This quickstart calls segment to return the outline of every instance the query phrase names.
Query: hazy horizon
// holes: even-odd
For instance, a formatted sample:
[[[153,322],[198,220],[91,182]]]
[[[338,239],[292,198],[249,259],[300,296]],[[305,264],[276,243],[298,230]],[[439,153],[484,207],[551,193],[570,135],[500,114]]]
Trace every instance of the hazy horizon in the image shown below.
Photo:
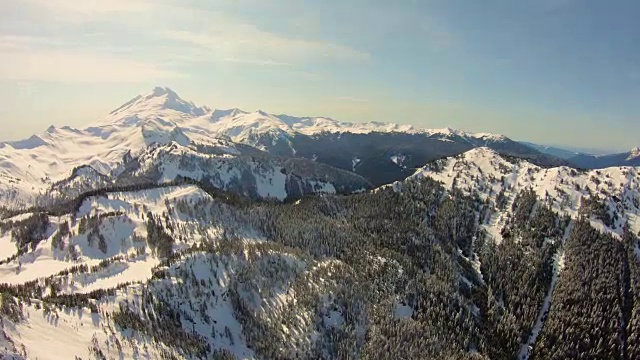
[[[325,2],[305,5],[292,0],[240,1],[115,0],[107,2],[88,2],[76,0],[29,0],[0,3],[0,120],[5,127],[1,140],[19,140],[44,131],[50,124],[81,127],[99,119],[135,95],[147,93],[155,86],[169,86],[186,100],[215,108],[238,108],[299,116],[324,116],[351,122],[384,121],[430,128],[449,127],[466,131],[499,133],[518,140],[566,148],[621,152],[639,145],[640,48],[635,41],[640,34],[636,24],[640,3],[621,0],[611,4],[570,0],[544,0],[537,2],[414,1],[398,4],[381,1]]]

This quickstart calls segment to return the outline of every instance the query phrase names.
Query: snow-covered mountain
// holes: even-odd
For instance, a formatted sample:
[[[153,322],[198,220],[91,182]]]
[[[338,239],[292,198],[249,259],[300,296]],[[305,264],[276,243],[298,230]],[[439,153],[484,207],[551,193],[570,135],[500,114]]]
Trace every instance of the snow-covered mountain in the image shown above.
[[[301,118],[235,109],[213,110],[182,99],[171,89],[158,87],[148,94],[137,96],[99,120],[82,129],[52,126],[44,133],[25,140],[0,143],[0,198],[7,207],[21,207],[31,205],[61,182],[73,176],[74,169],[87,166],[94,170],[93,179],[85,179],[94,185],[105,177],[114,183],[130,161],[143,157],[149,166],[149,155],[176,156],[182,153],[193,153],[205,147],[216,148],[215,154],[199,155],[201,161],[208,156],[234,167],[234,174],[227,173],[205,174],[216,179],[215,185],[225,189],[247,182],[246,174],[254,172],[258,163],[266,161],[270,170],[242,188],[239,192],[286,198],[289,193],[299,195],[315,189],[344,191],[365,188],[369,186],[357,174],[378,185],[405,178],[416,168],[431,160],[460,153],[478,146],[488,146],[507,154],[526,157],[546,165],[554,164],[558,161],[500,135],[482,133],[472,134],[450,129],[419,129],[409,125],[372,122],[359,124],[318,117]],[[329,178],[323,179],[322,171],[314,170],[315,177],[296,185],[289,180],[282,179],[283,161],[261,155],[255,160],[257,152],[245,146],[240,151],[237,144],[245,144],[276,156],[299,158],[297,169],[313,169],[314,165],[302,165],[306,160],[329,165],[345,171],[331,170]],[[169,172],[165,174],[154,174],[153,178],[166,180],[176,176],[189,176],[188,171],[180,173],[160,165],[157,158],[155,169]],[[243,167],[228,164],[228,158],[247,159],[247,155],[255,165]],[[155,149],[171,144],[179,148],[171,153]],[[256,184],[275,184],[281,188],[265,190]],[[298,171],[291,176],[305,179],[305,174]],[[403,159],[401,164],[394,160]],[[335,183],[339,179],[345,183]]]
[[[171,122],[189,132],[219,136],[227,136],[234,142],[252,145],[261,145],[257,140],[265,136],[289,137],[297,135],[316,135],[326,133],[341,133],[364,134],[377,132],[384,133],[396,132],[412,134],[421,134],[432,138],[449,139],[461,139],[472,144],[482,144],[507,141],[509,139],[501,135],[486,133],[467,133],[449,128],[439,129],[423,129],[408,125],[376,122],[358,123],[343,122],[324,117],[298,117],[270,114],[260,110],[253,112],[249,112],[238,109],[219,109],[213,110],[205,106],[200,108],[192,102],[181,99],[176,92],[168,88],[155,87],[150,94],[137,96],[113,111],[106,117],[96,122],[94,127],[137,126],[144,121],[160,119]]]
[[[138,96],[86,128],[52,127],[23,141],[0,142],[0,358],[17,359],[97,358],[258,359],[285,358],[331,359],[336,358],[391,359],[437,358],[466,359],[637,358],[640,354],[640,251],[636,234],[640,233],[640,167],[625,166],[594,170],[574,170],[563,161],[497,134],[472,134],[450,129],[429,130],[388,123],[346,123],[327,118],[301,118],[235,109],[217,111],[185,101],[169,88],[156,88],[149,94]],[[630,165],[639,158],[639,149],[623,155]]]
[[[138,125],[140,121],[161,118],[176,124],[188,132],[229,137],[232,141],[260,147],[265,145],[259,142],[265,135],[277,139],[302,135],[334,134],[341,133],[363,134],[376,133],[396,133],[418,134],[437,139],[463,141],[475,145],[483,145],[510,141],[506,136],[489,133],[469,133],[448,128],[440,129],[422,129],[410,125],[376,122],[356,123],[344,122],[324,117],[296,117],[285,115],[270,114],[260,110],[249,112],[238,109],[219,109],[213,110],[207,107],[199,107],[193,103],[182,99],[172,89],[156,87],[150,94],[137,96],[109,114],[106,118],[97,122],[98,126],[127,125]]]
[[[606,211],[591,218],[592,226],[603,231],[621,234],[625,223],[629,223],[636,233],[640,233],[640,167],[614,167],[598,170],[578,170],[568,167],[543,168],[521,159],[504,157],[490,148],[477,148],[455,157],[440,160],[427,165],[417,171],[411,178],[429,177],[442,182],[447,189],[456,188],[468,193],[478,193],[483,199],[496,203],[503,201],[508,205],[519,192],[530,189],[550,206],[552,210],[560,214],[578,218],[582,211],[587,211],[584,207],[592,200],[602,201]],[[500,232],[505,223],[498,218],[487,227],[488,232],[493,235],[498,243],[502,239]]]
[[[57,213],[24,213],[0,220],[1,355],[10,358],[164,358],[340,358],[341,351],[367,358],[443,358],[486,359],[507,356],[529,359],[530,352],[545,354],[538,346],[553,335],[553,323],[561,316],[554,304],[561,303],[581,252],[575,252],[573,229],[587,225],[614,237],[610,244],[640,230],[640,168],[624,167],[581,172],[567,167],[544,168],[484,147],[430,163],[404,181],[358,195],[306,197],[292,203],[237,203],[208,192],[199,184],[161,185],[129,190],[107,190],[82,198],[77,208]],[[242,162],[232,156],[245,148],[223,139],[198,148],[173,140],[132,152],[126,166],[113,168],[124,177],[140,179],[183,174],[199,180],[213,174],[227,174],[238,168],[256,170],[250,162]],[[57,184],[58,192],[87,177],[102,183],[111,179],[90,167],[77,167],[73,177]],[[274,175],[265,166],[258,171]],[[270,156],[253,149],[256,155]]]
[[[4,206],[19,207],[31,205],[44,197],[49,197],[61,183],[67,184],[71,179],[89,188],[101,182],[116,183],[124,177],[131,177],[134,166],[137,175],[161,182],[172,181],[179,177],[193,178],[198,181],[205,180],[219,188],[261,198],[276,198],[281,200],[314,192],[354,191],[369,188],[368,182],[355,174],[303,159],[287,160],[274,157],[248,146],[232,142],[216,127],[197,126],[209,115],[219,113],[182,100],[171,89],[157,88],[147,95],[138,96],[85,129],[76,129],[68,126],[57,128],[52,126],[45,133],[20,141],[0,143],[0,197]],[[82,175],[83,181],[75,174],[78,168],[90,169]]]

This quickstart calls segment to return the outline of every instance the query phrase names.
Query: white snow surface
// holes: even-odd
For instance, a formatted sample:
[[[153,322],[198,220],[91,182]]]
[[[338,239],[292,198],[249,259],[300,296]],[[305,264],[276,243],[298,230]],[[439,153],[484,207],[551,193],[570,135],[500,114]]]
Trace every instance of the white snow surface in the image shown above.
[[[1,235],[0,236],[0,259],[4,259],[9,257],[13,255],[17,252],[16,244],[13,240],[12,242],[11,236],[9,232],[6,233]]]
[[[27,323],[14,324],[6,319],[3,326],[8,335],[27,349],[27,359],[73,359],[77,356],[84,358],[91,358],[88,348],[94,336],[99,337],[103,342],[107,337],[102,329],[102,323],[99,314],[93,314],[86,308],[81,310],[56,312],[55,314],[47,314],[41,309],[37,309],[33,306],[27,306],[25,312],[28,319]],[[133,358],[133,351],[126,348],[123,354],[125,358]],[[110,355],[118,356],[114,346]],[[152,352],[147,359],[160,354]]]

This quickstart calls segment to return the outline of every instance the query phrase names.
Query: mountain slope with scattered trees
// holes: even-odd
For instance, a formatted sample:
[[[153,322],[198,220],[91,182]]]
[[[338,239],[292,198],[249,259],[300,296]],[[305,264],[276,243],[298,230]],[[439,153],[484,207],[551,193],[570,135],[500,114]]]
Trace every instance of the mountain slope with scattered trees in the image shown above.
[[[414,178],[369,192],[347,195],[309,195],[291,202],[258,202],[195,182],[143,188],[110,188],[81,198],[77,206],[14,215],[1,221],[0,248],[8,250],[0,265],[3,354],[17,358],[51,358],[46,349],[60,349],[60,355],[84,358],[134,357],[169,358],[255,358],[472,359],[635,358],[638,335],[638,274],[637,203],[640,199],[636,169],[623,168],[598,175],[581,172],[563,179],[553,174],[571,169],[546,169],[485,149],[427,165]]]

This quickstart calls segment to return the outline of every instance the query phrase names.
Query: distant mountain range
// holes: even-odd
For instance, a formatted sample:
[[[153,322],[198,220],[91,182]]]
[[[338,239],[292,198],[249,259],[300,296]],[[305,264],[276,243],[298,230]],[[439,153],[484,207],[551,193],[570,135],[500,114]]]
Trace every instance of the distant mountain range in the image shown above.
[[[487,133],[471,133],[450,129],[425,129],[412,126],[378,122],[356,123],[343,122],[324,117],[298,117],[270,114],[263,111],[248,112],[240,109],[214,109],[185,100],[169,88],[156,87],[150,93],[137,96],[84,129],[51,126],[45,133],[18,141],[0,142],[0,198],[6,204],[22,206],[58,193],[53,190],[63,181],[74,181],[77,189],[95,187],[96,182],[121,183],[135,177],[158,183],[184,178],[194,179],[225,190],[231,190],[257,198],[287,199],[315,192],[345,192],[366,189],[404,179],[426,163],[440,158],[457,155],[475,148],[487,147],[505,155],[526,159],[534,164],[545,167],[567,165],[588,168],[639,164],[638,151],[608,156],[596,156],[514,141],[503,135]],[[80,177],[74,177],[74,170],[81,167],[93,169]]]
[[[73,188],[94,187],[97,181],[119,183],[131,178],[132,173],[154,182],[168,182],[183,177],[209,182],[213,186],[260,198],[273,197],[281,200],[318,191],[338,192],[365,189],[404,179],[427,162],[485,146],[505,154],[524,158],[543,166],[565,165],[564,161],[500,135],[485,133],[470,133],[449,129],[421,129],[406,125],[372,122],[359,124],[344,122],[322,117],[296,117],[270,114],[262,111],[249,112],[238,109],[214,110],[182,99],[172,89],[157,87],[147,94],[137,96],[84,129],[51,126],[45,133],[18,141],[0,142],[0,198],[6,203],[22,206],[51,195],[56,185],[73,177],[75,168],[88,167],[93,170],[71,180],[79,185]]]
[[[440,129],[423,129],[408,125],[376,122],[358,123],[343,122],[324,117],[300,117],[270,114],[263,111],[249,112],[240,109],[212,110],[181,99],[175,92],[167,88],[155,88],[150,95],[136,97],[112,113],[104,120],[105,124],[137,122],[139,118],[147,119],[157,117],[157,112],[173,111],[170,118],[188,134],[208,135],[212,137],[226,137],[233,142],[250,145],[273,155],[310,159],[361,175],[377,186],[406,178],[417,168],[432,160],[461,153],[474,148],[486,146],[505,154],[526,158],[539,165],[548,166],[567,165],[564,161],[521,144],[502,135],[487,133],[468,133],[448,128]]]
[[[542,145],[526,142],[521,143],[545,154],[559,158],[567,161],[570,166],[587,169],[599,169],[618,166],[640,166],[640,149],[637,147],[626,152],[611,154],[600,155],[578,152],[567,150],[561,148]]]

